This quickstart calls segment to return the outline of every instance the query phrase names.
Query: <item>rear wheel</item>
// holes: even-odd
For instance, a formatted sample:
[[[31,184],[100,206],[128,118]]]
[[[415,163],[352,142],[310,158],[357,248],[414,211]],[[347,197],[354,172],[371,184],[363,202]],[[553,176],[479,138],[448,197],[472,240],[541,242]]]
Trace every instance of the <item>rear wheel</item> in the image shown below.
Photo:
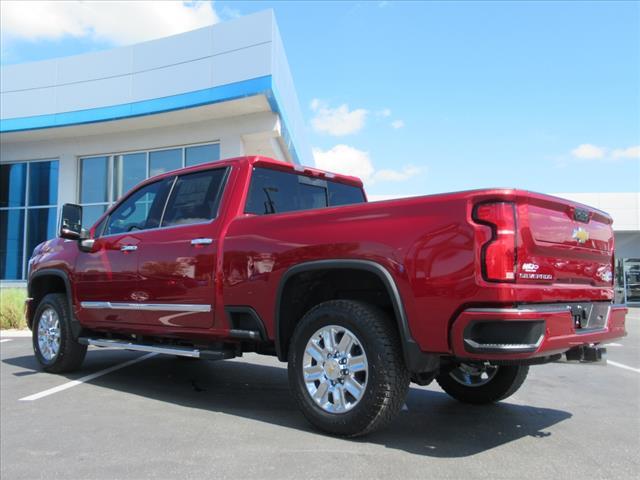
[[[515,393],[523,383],[527,376],[529,367],[520,365],[512,366],[501,366],[467,363],[462,363],[450,371],[442,373],[436,377],[437,382],[445,392],[454,398],[464,403],[481,404],[493,403],[504,399]]]
[[[389,423],[400,410],[404,402],[409,384],[409,374],[404,364],[399,337],[391,320],[379,309],[366,303],[344,300],[335,300],[322,303],[307,313],[299,323],[294,333],[289,351],[289,384],[298,404],[306,418],[316,427],[331,434],[353,437],[369,433]]]
[[[79,344],[73,337],[71,329],[71,315],[65,294],[54,293],[46,295],[39,304],[36,310],[34,318],[32,336],[34,352],[38,361],[47,372],[60,373],[76,370],[81,365],[86,353],[87,346]]]

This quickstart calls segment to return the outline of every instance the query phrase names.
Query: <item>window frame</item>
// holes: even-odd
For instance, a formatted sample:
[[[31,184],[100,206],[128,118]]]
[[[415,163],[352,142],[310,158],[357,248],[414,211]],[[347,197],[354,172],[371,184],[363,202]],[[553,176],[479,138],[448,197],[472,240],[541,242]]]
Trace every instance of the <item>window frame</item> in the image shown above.
[[[28,264],[31,252],[28,251],[28,223],[30,210],[45,209],[55,208],[56,214],[55,224],[58,225],[60,220],[60,213],[59,202],[60,194],[59,190],[60,172],[60,157],[49,157],[47,158],[6,161],[2,161],[1,165],[26,164],[25,176],[24,201],[24,205],[14,206],[0,207],[1,211],[24,210],[24,216],[22,232],[22,261],[20,278],[12,279],[2,279],[2,281],[22,281],[28,278]],[[31,164],[36,163],[42,163],[45,162],[57,162],[58,168],[58,184],[56,187],[57,191],[55,204],[39,205],[30,205],[30,184]]]
[[[219,216],[221,206],[224,194],[226,190],[232,167],[228,165],[224,166],[208,168],[187,173],[173,175],[160,178],[153,182],[145,183],[131,190],[129,194],[120,199],[109,207],[103,216],[99,217],[91,228],[99,227],[102,222],[105,222],[102,229],[103,233],[107,226],[112,213],[123,203],[140,190],[149,185],[171,178],[170,186],[163,206],[159,226],[152,228],[140,230],[133,232],[125,232],[102,235],[98,235],[96,230],[93,231],[93,239],[114,237],[120,235],[130,235],[153,231],[164,230],[209,224],[215,221]],[[179,177],[197,173],[210,171],[212,170],[225,170],[220,188],[215,199],[216,203],[216,207],[215,216],[211,219],[206,221],[186,224],[163,226],[164,218],[169,200],[173,192],[176,183]]]

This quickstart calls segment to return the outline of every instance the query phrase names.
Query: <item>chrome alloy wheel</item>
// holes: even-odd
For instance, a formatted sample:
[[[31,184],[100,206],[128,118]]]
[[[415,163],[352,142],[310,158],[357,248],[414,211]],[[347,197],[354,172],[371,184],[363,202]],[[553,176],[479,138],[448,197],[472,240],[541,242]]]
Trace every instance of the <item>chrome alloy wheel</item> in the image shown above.
[[[59,317],[56,311],[52,308],[46,308],[41,313],[38,325],[37,339],[39,348],[41,354],[46,361],[52,361],[58,354],[61,342],[61,334]]]
[[[352,331],[340,326],[330,325],[322,328],[315,332],[306,345],[303,357],[303,377],[308,393],[316,404],[326,412],[336,414],[344,413],[352,409],[362,398],[366,389],[368,378],[368,364],[366,354],[360,341]]]
[[[499,367],[490,365],[476,365],[461,363],[458,367],[452,370],[449,374],[454,380],[463,385],[469,387],[477,387],[485,385],[491,381],[498,371]]]

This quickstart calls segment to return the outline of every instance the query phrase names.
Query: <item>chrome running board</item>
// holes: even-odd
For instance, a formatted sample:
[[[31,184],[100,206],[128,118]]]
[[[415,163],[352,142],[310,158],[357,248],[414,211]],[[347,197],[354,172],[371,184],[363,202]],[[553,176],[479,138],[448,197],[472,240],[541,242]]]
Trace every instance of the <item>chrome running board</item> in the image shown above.
[[[234,353],[230,351],[224,351],[202,350],[189,347],[172,346],[155,344],[139,344],[120,340],[80,337],[77,342],[86,345],[100,347],[112,348],[136,351],[147,352],[194,358],[200,358],[210,360],[218,360],[227,359],[235,357]]]

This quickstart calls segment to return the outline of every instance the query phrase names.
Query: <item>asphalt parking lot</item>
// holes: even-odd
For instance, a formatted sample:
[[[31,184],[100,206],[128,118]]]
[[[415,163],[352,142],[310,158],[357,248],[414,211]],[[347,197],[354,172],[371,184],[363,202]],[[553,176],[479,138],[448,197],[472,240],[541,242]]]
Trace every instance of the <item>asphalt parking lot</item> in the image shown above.
[[[405,409],[390,428],[362,439],[346,440],[318,434],[308,425],[289,397],[285,366],[271,358],[252,355],[226,362],[189,361],[166,356],[91,348],[81,372],[63,376],[41,373],[33,356],[29,338],[1,338],[0,475],[4,479],[70,478],[75,479],[102,478],[377,478],[639,478],[640,469],[640,309],[634,309],[628,319],[629,336],[608,347],[609,366],[557,364],[534,367],[520,392],[496,406],[464,406],[447,397],[436,385],[411,388]],[[95,378],[69,384],[94,373]]]

